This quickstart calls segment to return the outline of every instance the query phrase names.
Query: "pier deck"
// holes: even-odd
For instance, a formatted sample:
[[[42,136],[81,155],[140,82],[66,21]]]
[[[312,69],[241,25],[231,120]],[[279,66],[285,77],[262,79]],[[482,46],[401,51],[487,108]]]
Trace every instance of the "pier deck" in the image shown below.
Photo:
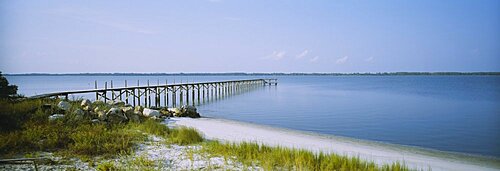
[[[97,81],[95,81],[95,89],[68,91],[63,91],[32,96],[29,98],[63,98],[68,99],[68,95],[84,94],[95,93],[95,100],[101,100],[105,102],[110,101],[121,101],[134,106],[142,104],[149,107],[153,106],[157,107],[164,106],[166,107],[171,106],[175,107],[178,104],[182,105],[185,103],[194,105],[196,101],[198,104],[202,101],[215,99],[241,93],[255,88],[264,86],[277,85],[277,79],[250,79],[246,80],[215,81],[209,82],[200,82],[169,84],[167,80],[165,80],[165,84],[150,85],[149,80],[145,86],[140,86],[137,80],[137,86],[128,86],[126,80],[123,87],[114,88],[112,80],[110,83],[110,87],[108,89],[108,82],[105,81],[104,88],[99,89],[97,85]]]

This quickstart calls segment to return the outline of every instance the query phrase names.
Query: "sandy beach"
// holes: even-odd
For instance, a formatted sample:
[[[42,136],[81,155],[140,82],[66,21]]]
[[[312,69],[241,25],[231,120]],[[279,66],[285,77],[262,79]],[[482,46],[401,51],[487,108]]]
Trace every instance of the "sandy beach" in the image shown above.
[[[172,125],[186,126],[195,128],[204,134],[205,138],[229,142],[239,142],[243,141],[263,143],[268,145],[307,149],[313,151],[333,152],[339,154],[351,156],[358,156],[362,159],[374,162],[378,164],[384,164],[398,161],[403,162],[411,168],[428,170],[430,168],[433,170],[461,170],[465,171],[472,170],[500,170],[498,160],[452,153],[448,153],[402,146],[366,141],[334,136],[328,136],[317,134],[278,128],[254,124],[214,118],[201,118],[197,119],[185,118],[172,118],[166,121],[166,122]]]

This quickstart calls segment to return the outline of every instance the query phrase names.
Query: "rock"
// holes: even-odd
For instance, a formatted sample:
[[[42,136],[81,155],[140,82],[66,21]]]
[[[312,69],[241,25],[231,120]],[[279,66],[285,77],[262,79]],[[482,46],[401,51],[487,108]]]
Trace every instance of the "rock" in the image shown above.
[[[140,122],[141,120],[140,119],[140,115],[137,115],[135,112],[133,115],[127,116],[129,120],[129,121],[134,122]]]
[[[49,117],[49,121],[51,121],[59,119],[64,117],[64,115],[62,114],[54,114],[50,116]]]
[[[134,112],[134,108],[132,107],[123,107],[120,109],[124,112],[123,113],[127,114],[128,113],[133,113]]]
[[[101,122],[99,119],[92,119],[91,122],[95,124],[97,124]]]
[[[111,108],[106,114],[106,120],[107,120],[112,123],[122,123],[127,121],[128,119],[123,113],[122,109],[118,108]]]
[[[122,114],[122,110],[119,108],[112,108],[108,110],[106,114],[107,115]]]
[[[144,108],[143,113],[143,115],[147,117],[151,117],[155,116],[157,117],[161,116],[160,112],[157,110],[150,109],[148,108]]]
[[[136,106],[134,110],[134,111],[142,113],[144,109],[144,107],[140,106]]]
[[[86,106],[82,108],[83,110],[88,111],[92,111],[92,107],[90,106]]]
[[[140,112],[135,112],[133,107],[123,107],[121,108],[125,116],[131,121],[136,122],[140,122],[140,115],[142,115],[142,113]]]
[[[65,101],[60,101],[57,106],[63,110],[68,111],[71,107],[70,103],[69,103]]]
[[[112,106],[116,106],[114,107],[119,106],[124,106],[125,104],[125,102],[121,101],[108,101],[107,104]]]
[[[183,112],[182,112],[181,108],[168,108],[169,111],[173,113],[174,116],[179,117],[180,117],[180,114],[181,116]]]
[[[93,103],[89,100],[87,99],[83,99],[85,100],[82,100],[81,105],[81,107],[91,106],[92,104]]]
[[[101,109],[98,107],[97,106],[94,110],[95,113],[98,113]]]
[[[192,106],[187,105],[189,106],[184,106],[184,108],[186,111],[187,112],[195,112],[196,114],[197,110],[196,107]]]
[[[173,113],[167,110],[163,109],[161,111],[160,109],[160,113],[163,115],[161,116],[171,116],[172,114]]]
[[[84,111],[80,109],[76,109],[74,112],[75,115],[81,116],[85,115],[85,112]]]
[[[102,121],[106,120],[106,113],[103,111],[97,111],[96,114],[97,112],[98,119]]]
[[[194,106],[183,106],[180,108],[175,108],[174,111],[174,116],[179,117],[184,117],[199,118],[200,116],[197,110]]]

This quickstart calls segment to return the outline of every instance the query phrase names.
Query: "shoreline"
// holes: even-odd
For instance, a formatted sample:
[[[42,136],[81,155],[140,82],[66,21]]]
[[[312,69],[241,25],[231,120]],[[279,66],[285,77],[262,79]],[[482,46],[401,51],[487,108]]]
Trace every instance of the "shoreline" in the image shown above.
[[[464,154],[456,154],[453,152],[443,152],[436,150],[400,145],[396,145],[385,143],[344,137],[327,135],[311,132],[300,131],[274,127],[245,122],[214,118],[203,117],[198,119],[184,118],[172,118],[165,121],[174,125],[186,126],[195,128],[204,135],[206,139],[219,140],[226,142],[255,142],[273,146],[280,146],[284,147],[306,149],[315,152],[323,151],[327,153],[332,152],[340,155],[355,156],[367,161],[372,161],[378,164],[389,164],[395,162],[401,162],[405,164],[410,168],[422,169],[426,170],[430,167],[433,170],[500,170],[500,164],[498,164],[498,159]]]

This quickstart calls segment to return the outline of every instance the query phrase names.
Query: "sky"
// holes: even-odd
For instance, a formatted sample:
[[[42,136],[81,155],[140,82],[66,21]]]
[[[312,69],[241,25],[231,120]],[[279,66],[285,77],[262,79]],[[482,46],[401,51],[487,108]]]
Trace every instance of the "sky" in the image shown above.
[[[0,71],[7,73],[23,73],[152,72],[156,73],[199,72],[394,72],[402,71],[415,72],[457,71],[462,72],[487,71],[500,71],[500,0],[397,0],[393,1],[381,0],[318,1],[280,0],[193,0],[171,1],[34,1],[2,0],[0,4]]]

